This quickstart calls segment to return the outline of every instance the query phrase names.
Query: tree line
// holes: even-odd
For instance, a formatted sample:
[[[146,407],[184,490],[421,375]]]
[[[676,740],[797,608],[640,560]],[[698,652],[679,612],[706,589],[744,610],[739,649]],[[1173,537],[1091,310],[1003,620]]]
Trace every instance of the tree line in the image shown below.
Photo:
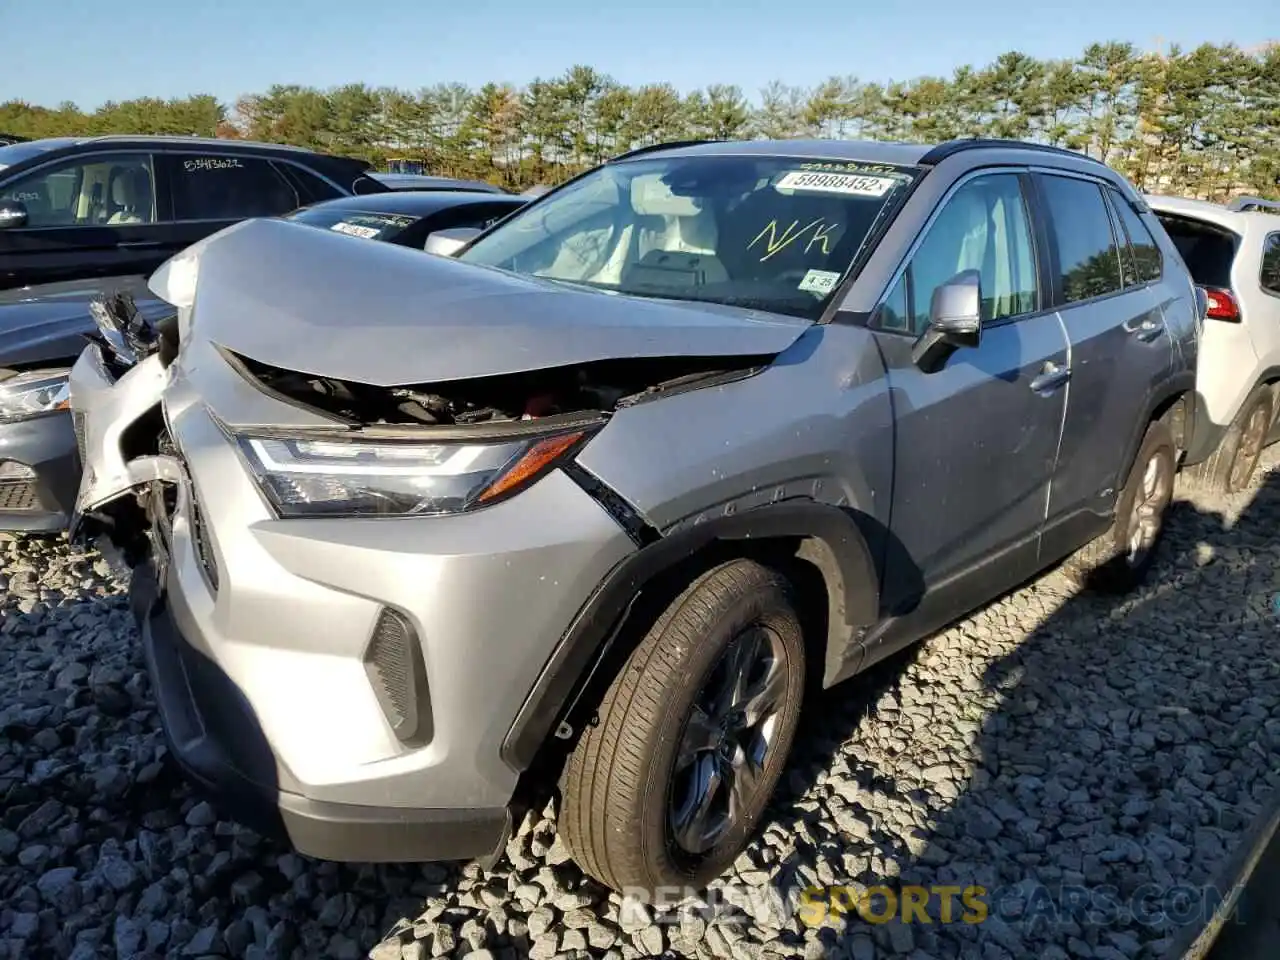
[[[877,84],[850,76],[831,78],[811,89],[773,81],[752,102],[737,85],[721,84],[683,93],[666,82],[630,87],[589,66],[575,65],[559,77],[535,79],[524,87],[492,82],[475,89],[452,82],[412,91],[354,83],[325,90],[285,83],[225,105],[209,94],[167,100],[148,98],[108,103],[88,113],[69,102],[51,108],[15,101],[0,103],[0,131],[28,137],[121,133],[187,134],[268,140],[367,158],[381,166],[394,157],[421,161],[431,173],[482,178],[512,189],[555,183],[611,156],[652,143],[686,139],[785,138],[805,136],[931,142],[970,135],[1026,139],[1079,150],[1121,169],[1141,189],[1217,200],[1241,192],[1280,197],[1280,42],[1246,50],[1234,45],[1205,44],[1190,50],[1142,52],[1126,42],[1093,43],[1077,58],[1041,61],[1014,50],[983,67],[960,66],[951,74]]]

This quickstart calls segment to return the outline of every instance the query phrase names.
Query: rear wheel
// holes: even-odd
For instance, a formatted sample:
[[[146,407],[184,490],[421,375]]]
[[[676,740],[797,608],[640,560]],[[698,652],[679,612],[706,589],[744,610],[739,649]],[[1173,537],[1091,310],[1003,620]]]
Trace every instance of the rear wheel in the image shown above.
[[[1176,448],[1171,430],[1164,421],[1154,421],[1149,426],[1117,504],[1115,519],[1107,533],[1088,544],[1065,561],[1062,571],[1078,585],[1107,592],[1119,593],[1134,589],[1146,579],[1163,533],[1164,516],[1172,497],[1176,459]]]
[[[1182,476],[1186,485],[1192,489],[1224,494],[1237,493],[1247,489],[1259,461],[1272,425],[1274,407],[1271,388],[1267,385],[1259,385],[1249,396],[1212,455],[1204,461],[1184,470]]]
[[[622,668],[603,699],[597,725],[587,728],[569,760],[558,829],[583,871],[616,890],[631,888],[652,897],[659,885],[701,889],[739,855],[754,832],[785,764],[798,721],[805,682],[805,650],[791,586],[780,573],[744,558],[718,566],[695,580],[664,612]]]

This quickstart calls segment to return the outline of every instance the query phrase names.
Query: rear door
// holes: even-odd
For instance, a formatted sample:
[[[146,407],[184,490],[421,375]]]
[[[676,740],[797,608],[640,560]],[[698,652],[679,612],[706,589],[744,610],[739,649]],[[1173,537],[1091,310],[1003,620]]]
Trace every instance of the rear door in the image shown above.
[[[269,158],[211,151],[169,152],[158,154],[159,182],[173,209],[173,220],[169,254],[174,253],[217,231],[247,218],[278,216],[288,213],[300,206],[299,192],[294,185]]]
[[[168,212],[165,198],[156,194],[153,156],[147,152],[122,151],[86,154],[51,162],[0,181],[0,197],[18,199],[28,208],[26,224],[0,230],[0,288],[95,277],[150,273],[163,259],[164,219]]]
[[[1050,498],[1046,550],[1058,555],[1094,533],[1111,513],[1130,466],[1124,460],[1137,424],[1147,416],[1148,399],[1156,385],[1168,377],[1175,355],[1153,284],[1160,278],[1160,252],[1136,215],[1131,219],[1142,232],[1134,247],[1107,195],[1113,191],[1117,202],[1127,208],[1128,201],[1099,180],[1061,171],[1036,173],[1039,208],[1045,217],[1052,291],[1071,344],[1071,381],[1059,463]]]

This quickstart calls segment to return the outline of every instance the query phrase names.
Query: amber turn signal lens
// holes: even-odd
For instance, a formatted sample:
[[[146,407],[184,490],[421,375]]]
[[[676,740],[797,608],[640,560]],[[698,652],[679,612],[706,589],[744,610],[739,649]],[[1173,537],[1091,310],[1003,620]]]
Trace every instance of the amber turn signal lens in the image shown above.
[[[544,439],[535,444],[505,473],[477,498],[477,502],[489,501],[519,487],[557,460],[583,438],[584,432],[574,432]]]

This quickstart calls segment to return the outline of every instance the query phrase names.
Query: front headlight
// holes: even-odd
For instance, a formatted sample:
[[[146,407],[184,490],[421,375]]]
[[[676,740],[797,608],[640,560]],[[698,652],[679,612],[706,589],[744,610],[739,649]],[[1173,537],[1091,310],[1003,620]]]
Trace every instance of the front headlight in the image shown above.
[[[281,518],[310,517],[420,516],[458,513],[497,502],[527,486],[582,445],[590,431],[575,431],[501,441],[429,443],[394,441],[305,440],[241,433],[235,439],[260,488]]]
[[[44,413],[69,408],[69,370],[37,370],[16,375],[0,382],[0,422],[8,423],[25,419]]]

